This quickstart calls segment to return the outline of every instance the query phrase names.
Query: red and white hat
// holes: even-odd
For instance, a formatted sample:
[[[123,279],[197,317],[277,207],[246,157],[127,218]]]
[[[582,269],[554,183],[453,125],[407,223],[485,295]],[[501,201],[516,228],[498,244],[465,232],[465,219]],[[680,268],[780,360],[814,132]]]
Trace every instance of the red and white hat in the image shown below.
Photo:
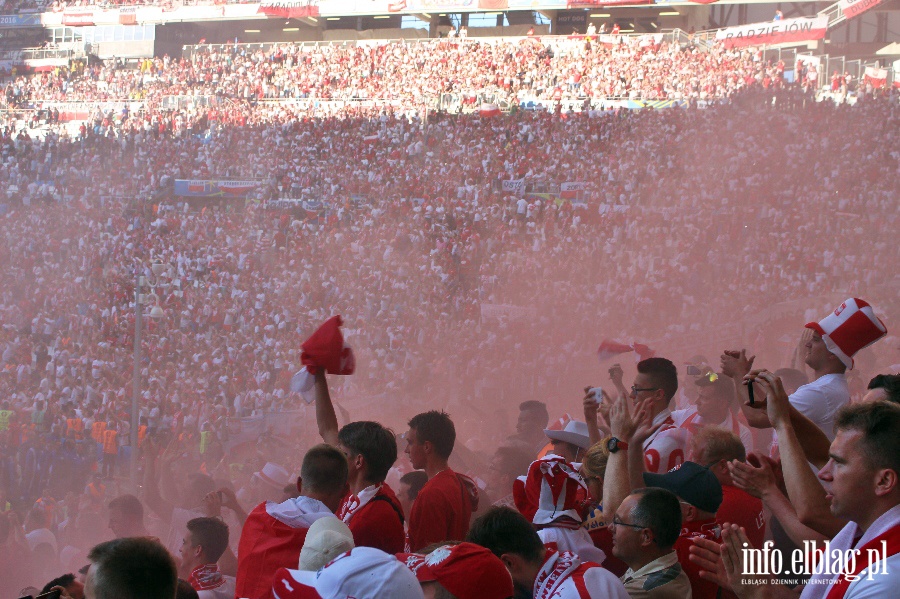
[[[577,508],[579,489],[587,490],[581,475],[563,458],[552,453],[532,463],[522,485],[521,477],[514,484],[514,499],[516,507],[525,517],[537,525],[557,524],[561,522],[580,523],[582,518]]]
[[[817,323],[813,322],[807,323],[804,327],[812,329],[821,335],[829,351],[838,357],[849,370],[853,368],[853,357],[857,352],[873,343],[887,334],[887,329],[883,322],[875,316],[874,311],[868,303],[858,298],[850,298],[845,301],[833,312]]]
[[[282,568],[277,571],[273,580],[273,596],[277,599],[346,599],[350,597],[357,599],[425,599],[419,582],[410,570],[393,556],[375,548],[357,547],[339,556],[317,572],[294,570]]]
[[[447,545],[437,548],[428,555],[414,554],[397,554],[397,559],[406,565],[421,583],[430,582],[437,582],[458,599],[508,599],[514,595],[514,588],[511,576],[501,560],[484,547],[472,543],[464,542],[456,545]]]

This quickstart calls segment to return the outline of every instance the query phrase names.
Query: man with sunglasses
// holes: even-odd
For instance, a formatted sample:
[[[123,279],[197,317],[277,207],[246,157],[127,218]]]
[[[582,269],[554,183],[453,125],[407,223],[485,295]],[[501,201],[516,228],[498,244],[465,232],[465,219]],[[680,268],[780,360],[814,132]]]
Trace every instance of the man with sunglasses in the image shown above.
[[[682,510],[677,496],[669,491],[659,488],[643,488],[637,490],[626,498],[619,507],[611,524],[613,539],[613,554],[629,566],[622,579],[630,599],[691,598],[691,584],[680,564],[674,546],[681,532]]]

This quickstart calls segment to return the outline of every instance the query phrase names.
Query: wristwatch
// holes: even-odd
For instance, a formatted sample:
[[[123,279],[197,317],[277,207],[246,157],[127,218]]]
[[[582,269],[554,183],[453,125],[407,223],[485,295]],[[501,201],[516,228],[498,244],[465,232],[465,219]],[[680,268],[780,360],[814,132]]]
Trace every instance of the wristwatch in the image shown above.
[[[607,442],[607,448],[610,454],[616,453],[620,450],[628,450],[628,443],[620,440],[615,437],[611,437]]]

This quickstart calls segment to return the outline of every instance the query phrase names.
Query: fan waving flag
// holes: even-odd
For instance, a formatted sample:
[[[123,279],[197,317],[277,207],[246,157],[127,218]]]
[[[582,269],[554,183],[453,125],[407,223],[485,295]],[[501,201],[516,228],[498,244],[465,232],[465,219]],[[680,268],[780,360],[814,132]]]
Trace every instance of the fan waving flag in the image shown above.
[[[292,378],[290,388],[292,392],[299,392],[309,404],[313,402],[315,396],[312,392],[314,385],[314,375],[320,369],[324,369],[328,374],[348,375],[353,374],[355,367],[355,357],[351,347],[344,340],[339,327],[343,324],[341,317],[337,315],[330,318],[317,329],[301,346],[301,362],[303,366]]]
[[[620,354],[634,351],[633,347],[628,345],[608,340],[604,340],[600,345],[597,351],[598,357],[601,362],[611,359]]]

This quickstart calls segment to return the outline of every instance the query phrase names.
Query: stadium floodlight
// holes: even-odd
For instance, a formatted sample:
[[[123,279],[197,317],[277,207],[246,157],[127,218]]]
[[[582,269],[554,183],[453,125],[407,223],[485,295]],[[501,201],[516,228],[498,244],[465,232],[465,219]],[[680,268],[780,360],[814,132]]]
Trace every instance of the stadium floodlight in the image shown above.
[[[378,15],[373,17],[375,18],[373,19],[389,19],[390,17],[390,15]]]
[[[260,30],[256,29],[247,29],[243,31],[246,33],[260,33]]]
[[[650,22],[651,26],[655,29],[658,29],[658,27],[657,23],[653,22]]]
[[[340,17],[327,17],[326,20],[329,21],[338,21],[342,18]]]
[[[291,28],[283,28],[283,31],[286,32],[298,32],[299,30],[299,28],[293,27]]]
[[[589,15],[590,18],[608,18],[612,15],[609,13],[594,13]]]
[[[680,13],[677,11],[664,11],[659,13],[659,16],[680,16]]]

